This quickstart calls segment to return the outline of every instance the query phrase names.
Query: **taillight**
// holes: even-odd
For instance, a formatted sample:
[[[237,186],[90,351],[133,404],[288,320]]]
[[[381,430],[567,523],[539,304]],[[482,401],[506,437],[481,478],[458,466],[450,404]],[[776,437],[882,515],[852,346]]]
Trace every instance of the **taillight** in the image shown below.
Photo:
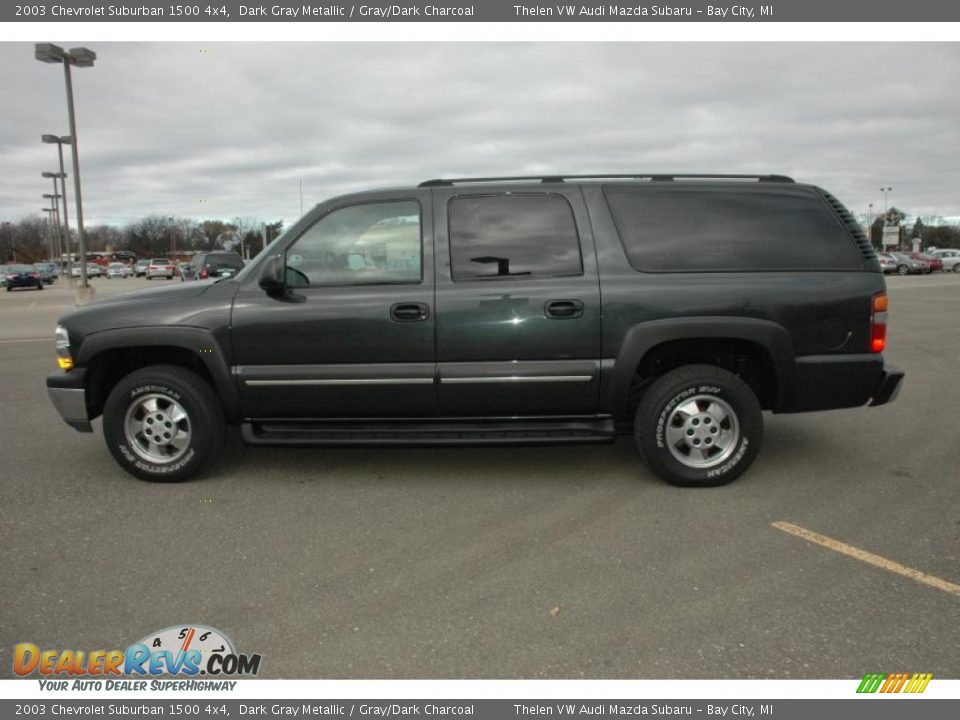
[[[888,298],[886,292],[873,295],[872,300],[871,331],[871,352],[875,353],[879,353],[884,350],[887,325],[887,318]]]
[[[202,267],[199,273],[199,278],[204,279],[208,278],[208,271],[206,267]]]
[[[38,278],[38,274],[36,273],[30,273],[30,277],[34,279]]]

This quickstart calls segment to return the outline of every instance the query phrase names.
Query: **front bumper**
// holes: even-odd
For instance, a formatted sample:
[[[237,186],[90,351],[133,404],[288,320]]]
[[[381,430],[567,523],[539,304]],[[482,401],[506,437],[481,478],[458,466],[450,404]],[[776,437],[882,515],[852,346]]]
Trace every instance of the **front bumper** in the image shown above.
[[[67,424],[81,432],[92,432],[92,426],[90,422],[86,399],[85,380],[85,369],[79,368],[66,373],[61,373],[49,376],[46,382],[50,398],[55,408]]]

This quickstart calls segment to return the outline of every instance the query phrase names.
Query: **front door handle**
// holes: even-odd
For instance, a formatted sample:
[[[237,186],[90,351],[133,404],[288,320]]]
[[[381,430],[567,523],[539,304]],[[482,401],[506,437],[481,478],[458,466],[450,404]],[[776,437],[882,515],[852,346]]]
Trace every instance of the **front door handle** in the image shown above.
[[[390,314],[392,319],[399,322],[418,322],[427,320],[429,317],[429,309],[427,305],[423,303],[398,303],[390,307]]]
[[[584,303],[579,300],[556,300],[547,302],[545,308],[545,313],[548,318],[577,318],[583,316]]]

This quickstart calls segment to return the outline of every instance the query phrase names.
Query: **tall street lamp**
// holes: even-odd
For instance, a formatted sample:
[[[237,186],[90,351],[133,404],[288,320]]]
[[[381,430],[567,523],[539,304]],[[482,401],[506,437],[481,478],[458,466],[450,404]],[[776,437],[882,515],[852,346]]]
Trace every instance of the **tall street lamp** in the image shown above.
[[[89,300],[93,293],[89,285],[86,269],[86,246],[83,225],[81,185],[80,179],[78,145],[71,74],[71,66],[81,67],[92,67],[96,59],[96,53],[86,48],[74,48],[67,51],[57,45],[49,43],[36,43],[35,48],[35,58],[40,61],[50,63],[61,63],[64,69],[65,82],[72,153],[79,251],[81,266],[81,291],[84,301]]]
[[[53,237],[55,242],[54,252],[56,252],[58,265],[62,256],[62,227],[60,223],[59,204],[60,195],[56,193],[52,194],[43,194],[42,197],[51,201],[52,211],[51,219],[54,223],[53,229],[54,229]],[[51,260],[53,260],[53,254],[51,254]]]
[[[63,148],[63,144],[72,145],[72,137],[68,136],[58,136],[54,134],[43,134],[41,138],[42,142],[46,144],[57,144],[58,148],[59,162],[60,171],[59,176],[61,187],[61,194],[63,198],[63,219],[65,242],[65,248],[68,257],[68,261],[72,262],[70,231],[68,216],[67,202],[67,198],[65,186],[65,180],[67,176],[64,169]],[[72,275],[68,273],[68,284],[72,287],[73,284]]]
[[[66,214],[67,210],[66,203],[66,195],[56,194],[56,183],[59,178],[62,187],[64,183],[66,175],[65,173],[43,172],[42,176],[53,180],[54,186],[54,194],[58,198],[63,198],[64,218],[64,222],[66,226],[65,240],[66,250],[69,257],[70,251],[70,245],[69,226],[66,222]],[[72,277],[68,280],[68,286],[73,287],[73,282]],[[58,211],[58,228],[59,226],[59,210]],[[63,265],[61,257],[61,270]],[[59,202],[56,206],[59,208]]]
[[[56,252],[55,248],[58,243],[57,233],[58,225],[56,218],[56,209],[53,207],[46,207],[41,209],[48,214],[48,249],[51,259]]]
[[[884,211],[885,215],[889,210],[889,206],[887,201],[888,193],[893,191],[893,187],[881,187],[880,190],[883,195],[883,199]]]

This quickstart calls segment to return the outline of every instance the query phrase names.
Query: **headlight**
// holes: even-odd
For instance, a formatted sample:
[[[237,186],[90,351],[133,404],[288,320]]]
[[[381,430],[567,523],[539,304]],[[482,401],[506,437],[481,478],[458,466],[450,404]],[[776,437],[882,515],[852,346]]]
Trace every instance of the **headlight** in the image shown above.
[[[58,325],[55,331],[55,346],[58,357],[58,364],[61,369],[66,370],[72,369],[73,365],[73,361],[70,352],[70,343],[68,331],[65,327]]]

